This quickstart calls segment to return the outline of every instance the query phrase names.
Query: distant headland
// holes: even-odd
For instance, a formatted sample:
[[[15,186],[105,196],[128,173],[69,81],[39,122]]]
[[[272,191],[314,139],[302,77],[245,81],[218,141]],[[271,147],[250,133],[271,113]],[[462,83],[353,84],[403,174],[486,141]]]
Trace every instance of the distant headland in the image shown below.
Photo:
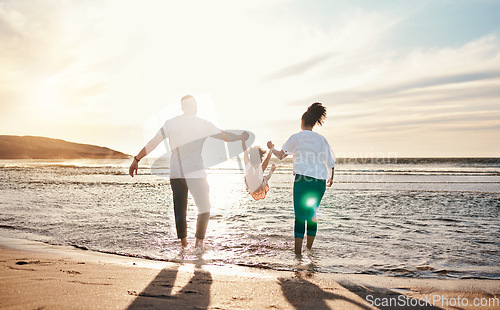
[[[35,136],[22,136],[0,135],[0,159],[126,159],[132,156],[104,147],[70,142],[59,139]]]

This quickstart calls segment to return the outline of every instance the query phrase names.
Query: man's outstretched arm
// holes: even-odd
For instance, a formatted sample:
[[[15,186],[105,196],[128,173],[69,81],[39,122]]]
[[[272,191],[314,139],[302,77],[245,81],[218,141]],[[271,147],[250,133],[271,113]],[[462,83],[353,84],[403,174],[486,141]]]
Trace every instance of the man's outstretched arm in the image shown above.
[[[242,144],[243,154],[245,166],[250,162],[249,157],[247,150],[246,144],[244,139],[242,139]]]
[[[211,136],[212,137],[218,139],[223,140],[227,142],[231,142],[241,140],[247,140],[249,135],[248,134],[247,132],[243,132],[241,135],[237,135],[228,131],[223,131],[219,133]]]
[[[139,161],[146,156],[158,146],[165,138],[165,137],[162,131],[162,135],[158,134],[144,146],[141,150],[134,158],[129,168],[129,174],[133,177],[135,173],[136,174],[137,174],[138,166]]]

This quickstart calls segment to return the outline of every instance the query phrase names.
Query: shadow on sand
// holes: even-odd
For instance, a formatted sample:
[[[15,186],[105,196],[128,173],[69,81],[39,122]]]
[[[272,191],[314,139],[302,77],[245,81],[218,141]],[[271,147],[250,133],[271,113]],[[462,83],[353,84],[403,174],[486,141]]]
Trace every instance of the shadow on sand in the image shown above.
[[[353,307],[357,307],[360,309],[371,309],[370,307],[348,298],[337,294],[325,291],[317,285],[307,280],[309,273],[304,274],[297,271],[294,278],[279,278],[278,280],[284,295],[288,302],[297,309],[331,309],[326,302],[328,300],[342,300],[351,303]]]
[[[429,310],[442,309],[431,304],[426,304],[425,301],[408,297],[395,291],[379,287],[365,286],[346,281],[339,281],[338,283],[345,288],[359,296],[365,300],[370,301],[377,301],[375,305],[376,305],[378,309],[385,310],[408,309]],[[388,303],[392,301],[392,305]]]
[[[362,286],[354,283],[346,282],[337,282],[343,287],[362,298],[365,302],[361,303],[350,298],[330,292],[324,290],[307,279],[313,276],[313,273],[307,272],[296,272],[294,278],[280,278],[278,279],[284,295],[288,302],[297,309],[333,309],[327,304],[327,300],[337,300],[351,304],[349,308],[366,309],[374,309],[368,301],[376,301],[376,308],[384,310],[401,309],[401,304],[394,304],[397,302],[407,302],[403,309],[430,309],[428,310],[441,309],[430,305],[426,305],[421,301],[409,298],[401,294],[391,290],[381,288]],[[384,304],[384,300],[388,302],[392,299],[393,305]]]
[[[433,310],[441,308],[430,305],[426,305],[417,299],[413,299],[389,289],[364,285],[345,280],[336,282],[344,288],[362,298],[362,302],[327,290],[335,288],[324,289],[311,281],[315,273],[308,271],[297,271],[293,277],[278,278],[278,283],[285,298],[295,309],[331,309],[329,301],[340,301],[342,305],[355,309],[380,309],[384,310],[401,309],[426,309]],[[179,264],[175,268],[163,269],[149,285],[140,293],[133,291],[128,293],[137,297],[127,309],[207,309],[210,304],[211,287],[213,280],[210,272],[202,268],[201,264],[197,263],[194,268],[194,273],[192,277],[184,287],[175,284],[178,274]],[[395,304],[403,300],[407,303],[405,305]],[[371,306],[369,301],[376,301],[376,305]],[[393,304],[387,304],[387,300],[392,300]]]
[[[140,293],[130,292],[128,293],[137,297],[127,309],[184,309],[188,308],[193,309],[206,309],[210,303],[210,292],[212,281],[211,273],[202,269],[196,265],[193,276],[186,285],[174,294],[173,293],[175,282],[177,277],[178,269],[163,269],[151,283]]]

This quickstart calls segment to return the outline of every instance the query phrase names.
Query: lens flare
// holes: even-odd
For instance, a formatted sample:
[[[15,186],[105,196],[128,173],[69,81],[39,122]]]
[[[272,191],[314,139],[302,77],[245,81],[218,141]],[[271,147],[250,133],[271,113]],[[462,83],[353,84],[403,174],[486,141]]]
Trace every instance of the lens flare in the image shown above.
[[[311,208],[315,206],[316,206],[317,202],[317,198],[315,197],[311,197],[307,198],[307,199],[305,203],[306,206]]]

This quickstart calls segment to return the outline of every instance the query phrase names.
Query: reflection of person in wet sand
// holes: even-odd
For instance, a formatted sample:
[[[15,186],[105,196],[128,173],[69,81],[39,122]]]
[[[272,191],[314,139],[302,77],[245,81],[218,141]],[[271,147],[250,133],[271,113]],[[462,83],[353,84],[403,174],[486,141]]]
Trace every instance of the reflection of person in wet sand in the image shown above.
[[[172,154],[170,161],[170,182],[173,194],[174,209],[177,234],[183,248],[187,247],[187,223],[186,218],[188,191],[193,196],[198,212],[195,247],[201,251],[203,244],[210,214],[209,188],[201,154],[204,142],[208,136],[225,141],[235,141],[244,139],[243,135],[236,135],[226,131],[222,131],[210,122],[197,116],[197,102],[193,96],[187,95],[180,100],[183,114],[167,120],[163,126],[156,135],[134,158],[128,173],[133,177],[134,173],[137,174],[138,162],[156,148],[163,140],[168,139],[169,144]]]

